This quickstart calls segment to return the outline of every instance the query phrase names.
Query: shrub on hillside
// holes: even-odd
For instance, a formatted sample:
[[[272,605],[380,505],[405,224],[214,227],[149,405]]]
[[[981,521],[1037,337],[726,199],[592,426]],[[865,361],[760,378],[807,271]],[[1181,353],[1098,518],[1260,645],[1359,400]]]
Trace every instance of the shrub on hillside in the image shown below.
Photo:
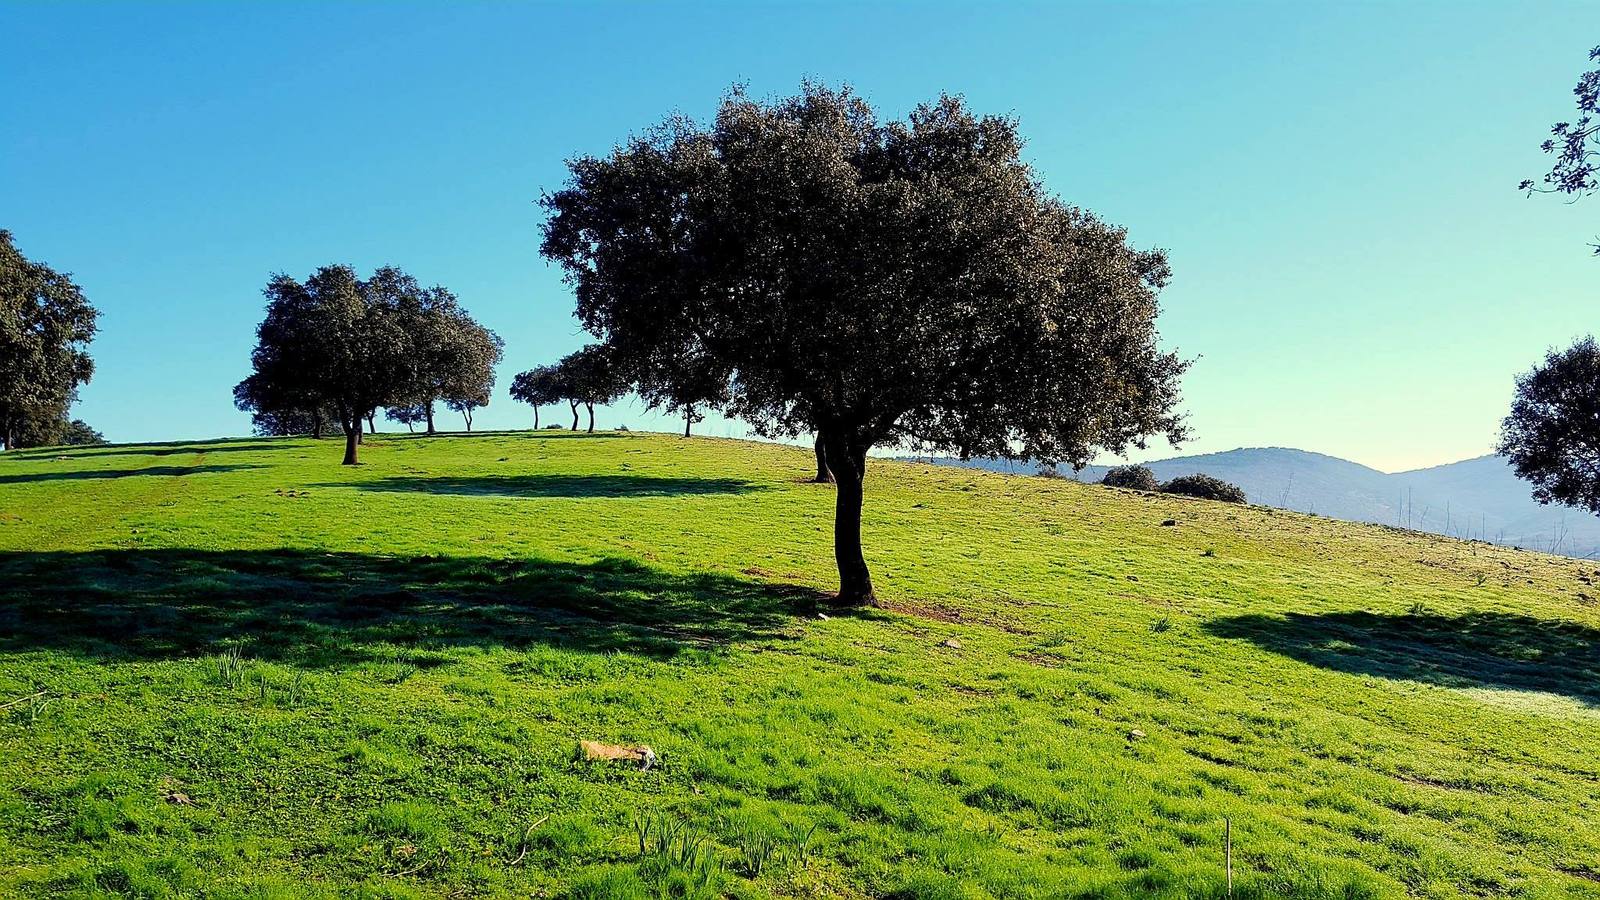
[[[1248,503],[1245,492],[1238,486],[1210,476],[1196,473],[1192,475],[1176,477],[1160,487],[1160,492],[1234,503]]]
[[[1149,468],[1138,465],[1127,465],[1110,468],[1103,479],[1102,484],[1109,487],[1123,488],[1154,492],[1160,489],[1159,483],[1155,475]]]

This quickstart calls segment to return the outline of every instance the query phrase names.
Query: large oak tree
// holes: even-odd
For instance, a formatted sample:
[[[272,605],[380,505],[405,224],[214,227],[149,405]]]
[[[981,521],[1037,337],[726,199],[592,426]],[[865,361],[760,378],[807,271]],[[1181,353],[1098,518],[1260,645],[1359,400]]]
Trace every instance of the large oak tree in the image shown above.
[[[1517,378],[1514,403],[1503,423],[1497,452],[1508,459],[1518,476],[1533,483],[1535,500],[1571,506],[1600,515],[1600,346],[1589,336],[1560,351],[1550,350],[1543,363]]]
[[[708,126],[677,117],[604,156],[571,159],[569,183],[541,200],[549,213],[541,251],[566,269],[582,324],[624,359],[659,359],[692,344],[730,374],[728,410],[768,437],[820,432],[828,465],[838,484],[834,540],[842,603],[876,603],[860,533],[868,451],[885,446],[1085,464],[1100,450],[1121,451],[1155,433],[1177,442],[1185,431],[1175,408],[1184,361],[1156,346],[1157,293],[1169,276],[1164,253],[1131,247],[1125,231],[1053,197],[1019,155],[1022,144],[1015,120],[973,114],[955,97],[920,106],[905,120],[883,121],[852,92],[807,84],[796,97],[764,103],[734,89]]]
[[[96,333],[98,314],[71,277],[25,257],[15,246],[11,233],[0,228],[0,449],[11,449],[23,444],[52,442],[57,432],[64,434],[69,424],[67,414],[80,386],[90,380],[94,366],[86,349]]]

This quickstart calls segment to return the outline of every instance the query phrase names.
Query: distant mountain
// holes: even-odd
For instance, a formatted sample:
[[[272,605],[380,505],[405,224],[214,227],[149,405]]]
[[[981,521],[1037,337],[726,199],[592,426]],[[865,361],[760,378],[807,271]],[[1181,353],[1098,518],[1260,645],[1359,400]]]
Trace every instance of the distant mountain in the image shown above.
[[[1391,474],[1327,455],[1289,448],[1243,448],[1225,452],[1175,458],[1145,463],[1162,480],[1193,473],[1207,474],[1241,486],[1251,502],[1354,521],[1379,523],[1581,557],[1600,557],[1600,518],[1570,508],[1540,505],[1531,498],[1531,486],[1516,477],[1503,459],[1485,456],[1430,468]],[[1021,474],[1037,471],[1035,466],[998,460],[958,460],[933,457],[932,462]],[[1086,482],[1100,482],[1108,467],[1091,465],[1075,477]]]

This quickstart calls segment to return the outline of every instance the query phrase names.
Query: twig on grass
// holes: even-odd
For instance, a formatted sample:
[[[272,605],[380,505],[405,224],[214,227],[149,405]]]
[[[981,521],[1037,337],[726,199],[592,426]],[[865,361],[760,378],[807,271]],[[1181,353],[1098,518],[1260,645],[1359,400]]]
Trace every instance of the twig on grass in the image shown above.
[[[0,710],[8,709],[26,702],[40,697],[48,693],[48,690],[40,690],[31,694],[12,700],[0,705]]]
[[[547,820],[550,816],[548,814],[533,822],[526,830],[522,842],[521,851],[516,859],[510,862],[508,865],[514,867],[520,864],[526,856],[529,850],[528,839],[533,831]]]

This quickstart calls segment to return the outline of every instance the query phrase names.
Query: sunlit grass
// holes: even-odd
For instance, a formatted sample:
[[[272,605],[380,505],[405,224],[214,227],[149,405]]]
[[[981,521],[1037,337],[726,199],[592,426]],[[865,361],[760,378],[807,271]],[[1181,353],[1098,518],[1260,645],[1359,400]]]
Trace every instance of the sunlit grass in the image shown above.
[[[1232,820],[1237,897],[1600,896],[1600,616],[1597,565],[1268,510],[909,464],[875,463],[869,476],[865,545],[888,611],[830,611],[832,490],[807,483],[809,450],[648,434],[375,438],[356,469],[340,468],[337,442],[259,440],[21,453],[0,461],[0,896],[421,896],[1222,897],[1224,818]],[[578,739],[651,745],[662,764],[648,773],[575,761]]]

